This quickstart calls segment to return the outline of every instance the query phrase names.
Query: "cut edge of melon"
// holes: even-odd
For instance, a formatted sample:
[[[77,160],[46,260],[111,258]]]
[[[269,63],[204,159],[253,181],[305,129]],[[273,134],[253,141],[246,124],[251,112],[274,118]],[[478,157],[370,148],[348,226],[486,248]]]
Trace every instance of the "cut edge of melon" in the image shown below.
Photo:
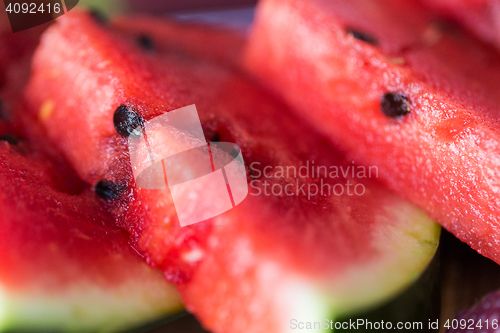
[[[396,199],[398,202],[386,209],[388,213],[387,217],[377,216],[384,219],[391,218],[398,219],[408,228],[404,229],[396,223],[389,224],[379,232],[376,244],[380,246],[379,251],[386,253],[394,253],[388,259],[386,264],[376,261],[369,263],[356,265],[331,282],[324,279],[319,281],[297,274],[280,274],[278,290],[275,290],[275,299],[280,301],[275,306],[283,310],[278,315],[283,326],[280,332],[296,332],[302,330],[292,329],[292,320],[304,323],[316,323],[325,324],[324,319],[335,320],[350,315],[362,313],[376,308],[391,300],[414,284],[425,271],[432,260],[438,248],[441,229],[440,225],[432,221],[423,211],[404,201]],[[307,332],[324,332],[324,326],[319,329],[308,329]]]
[[[333,312],[337,316],[349,315],[353,313],[371,309],[392,298],[412,285],[424,272],[432,260],[438,248],[441,231],[441,226],[430,219],[423,211],[400,199],[398,203],[386,206],[387,216],[378,215],[378,218],[387,221],[380,221],[380,225],[385,225],[382,229],[378,230],[376,245],[378,251],[386,254],[387,264],[381,264],[377,261],[355,267],[342,276],[342,280],[337,283],[335,288],[330,292],[337,296],[329,299]],[[401,223],[391,225],[388,221],[391,217]]]

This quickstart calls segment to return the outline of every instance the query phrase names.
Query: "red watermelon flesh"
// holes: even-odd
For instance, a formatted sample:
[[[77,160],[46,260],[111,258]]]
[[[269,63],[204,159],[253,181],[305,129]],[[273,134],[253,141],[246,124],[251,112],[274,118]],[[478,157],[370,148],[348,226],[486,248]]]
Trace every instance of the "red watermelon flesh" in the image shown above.
[[[233,142],[241,146],[246,164],[261,163],[249,169],[249,180],[258,180],[254,187],[264,191],[264,183],[297,186],[307,186],[321,181],[313,177],[280,175],[274,168],[272,177],[266,178],[258,174],[266,167],[292,166],[297,168],[307,163],[344,168],[356,165],[346,159],[323,137],[293,117],[286,107],[235,70],[219,65],[210,46],[202,56],[198,45],[186,45],[181,51],[175,46],[180,37],[171,38],[160,33],[152,26],[148,30],[152,48],[142,49],[136,38],[146,30],[143,22],[133,29],[134,18],[128,18],[127,28],[99,25],[84,13],[68,13],[46,32],[34,60],[32,77],[25,95],[31,114],[29,121],[37,121],[44,127],[50,140],[64,152],[81,177],[93,184],[102,197],[102,180],[112,181],[114,192],[107,196],[110,209],[117,218],[119,225],[129,231],[135,239],[135,246],[151,264],[160,267],[168,280],[178,283],[188,308],[198,316],[204,325],[215,332],[286,332],[291,318],[338,315],[378,304],[414,281],[430,260],[437,245],[439,229],[418,210],[378,184],[377,179],[355,179],[351,176],[323,179],[330,185],[349,181],[365,185],[367,192],[363,196],[305,194],[268,196],[251,194],[239,206],[207,222],[180,228],[168,190],[144,190],[135,185],[130,164],[126,138],[120,137],[114,127],[113,116],[119,105],[125,105],[146,120],[183,106],[196,104],[208,140]],[[185,145],[185,136],[166,131],[153,134],[163,136],[165,149],[172,149]],[[202,36],[207,31],[193,29],[192,34]],[[196,171],[197,165],[190,165],[187,172]],[[232,52],[228,52],[228,62],[233,63]]]
[[[144,264],[142,258],[128,246],[128,235],[114,225],[114,220],[88,188],[78,195],[71,195],[58,190],[58,178],[72,176],[65,173],[65,169],[49,160],[45,154],[36,150],[24,139],[14,145],[2,139],[0,143],[0,236],[2,240],[0,244],[0,330],[73,331],[115,331],[132,327],[180,309],[181,305],[177,294],[172,286],[164,282],[161,273]]]
[[[135,15],[131,22],[130,17],[116,17],[112,20],[114,26],[124,32],[142,36],[154,35],[156,39],[165,40],[169,41],[168,47],[177,49],[178,52],[185,52],[189,54],[207,57],[214,61],[228,65],[232,63],[236,65],[241,60],[243,47],[246,39],[243,34],[236,33],[231,30],[194,22],[175,22],[163,19],[159,17]],[[206,43],[208,39],[211,43]]]
[[[298,114],[365,164],[379,166],[381,179],[392,189],[421,207],[446,228],[482,254],[500,263],[500,182],[500,135],[498,118],[500,58],[494,50],[459,30],[450,31],[438,23],[435,17],[415,2],[406,0],[352,1],[266,1],[261,2],[247,55],[247,66],[294,106]]]
[[[18,140],[18,138],[23,136],[23,128],[14,123],[16,121],[11,116],[11,109],[18,105],[21,98],[24,87],[28,80],[30,73],[31,59],[35,50],[39,43],[40,37],[43,32],[51,24],[49,23],[21,32],[13,33],[9,27],[8,18],[0,15],[0,133],[10,136],[14,136],[13,140]],[[50,159],[51,163],[58,166],[59,173],[66,175],[66,177],[60,177],[53,173],[54,177],[51,177],[54,187],[58,190],[67,193],[74,194],[78,194],[82,192],[85,185],[83,181],[78,177],[62,155],[57,152],[57,150],[50,146],[36,142],[31,142],[30,145],[33,154],[37,154],[40,161],[44,159]],[[40,131],[39,125],[37,129],[31,127],[31,131]],[[39,151],[43,151],[41,156]],[[1,24],[5,22],[5,26]]]
[[[114,225],[114,219],[97,200],[86,184],[79,179],[63,157],[52,147],[41,141],[30,142],[20,138],[26,130],[22,128],[13,129],[12,124],[0,121],[0,181],[2,188],[0,199],[0,257],[0,331],[15,331],[115,331],[133,327],[181,309],[182,305],[175,289],[163,281],[161,273],[145,265],[141,257],[128,246],[128,235]],[[14,34],[10,31],[0,32],[0,74],[2,78],[0,111],[2,118],[12,119],[9,109],[18,104],[22,89],[28,78],[31,56],[46,25]],[[41,132],[39,128],[31,127],[29,133]]]
[[[481,38],[487,42],[494,44],[500,48],[500,1],[496,0],[422,0],[425,4],[444,17],[457,21],[465,26],[475,33]]]

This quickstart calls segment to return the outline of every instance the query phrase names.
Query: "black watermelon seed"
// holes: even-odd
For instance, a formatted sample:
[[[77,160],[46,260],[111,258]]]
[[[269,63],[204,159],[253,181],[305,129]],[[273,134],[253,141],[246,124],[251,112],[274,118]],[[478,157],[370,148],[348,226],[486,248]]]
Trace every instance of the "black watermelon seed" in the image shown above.
[[[12,134],[5,134],[0,136],[0,141],[5,141],[12,145],[15,145],[19,143],[20,139],[20,138]]]
[[[100,198],[108,200],[112,200],[115,199],[121,195],[127,188],[127,187],[121,184],[109,180],[103,179],[96,184],[95,188],[95,192]]]
[[[378,40],[374,37],[355,29],[350,28],[346,28],[346,32],[351,35],[355,38],[362,41],[373,45],[377,45],[378,44]]]
[[[97,22],[101,24],[106,24],[108,20],[106,16],[100,11],[96,9],[92,8],[94,9],[90,9],[89,13],[92,18]]]
[[[407,97],[399,93],[386,93],[383,97],[381,101],[381,109],[383,113],[387,116],[392,118],[404,116],[411,112],[411,108],[410,103]]]
[[[137,39],[137,41],[140,47],[145,50],[148,51],[154,51],[155,49],[155,45],[153,41],[148,35],[144,34],[141,34]]]
[[[134,110],[130,108],[125,105],[120,105],[116,110],[113,117],[114,126],[118,134],[124,137],[129,137],[134,131],[137,127],[145,125],[141,116]]]

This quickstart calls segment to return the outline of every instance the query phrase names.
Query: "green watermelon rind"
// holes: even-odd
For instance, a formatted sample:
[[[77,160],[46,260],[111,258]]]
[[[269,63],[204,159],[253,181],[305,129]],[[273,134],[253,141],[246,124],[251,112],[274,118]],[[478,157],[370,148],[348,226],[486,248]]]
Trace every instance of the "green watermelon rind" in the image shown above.
[[[401,292],[413,284],[426,269],[437,251],[441,230],[441,226],[430,219],[424,212],[410,204],[402,201],[386,208],[389,214],[394,214],[396,219],[407,220],[408,229],[390,227],[383,231],[388,232],[381,237],[380,247],[397,254],[387,265],[380,265],[376,267],[364,266],[344,278],[346,284],[339,285],[335,293],[336,297],[329,299],[334,311],[338,316],[347,315],[360,310],[368,310]],[[383,242],[384,238],[388,241]],[[373,266],[377,265],[376,261]]]
[[[4,288],[0,287],[0,331],[65,332],[116,332],[135,327],[159,318],[181,312],[183,308],[180,297],[173,286],[166,286],[163,280],[163,276],[158,271],[158,278],[138,281],[132,279],[117,286],[99,286],[86,282],[74,282],[70,288],[59,291],[52,291],[36,290],[36,286],[32,291],[9,291]]]
[[[377,261],[365,264],[360,263],[348,272],[332,281],[325,279],[321,281],[315,280],[310,277],[291,277],[283,281],[283,294],[295,295],[291,298],[287,297],[288,304],[298,305],[283,314],[282,322],[287,323],[294,319],[300,322],[317,322],[326,319],[334,320],[376,309],[413,285],[426,270],[433,258],[438,247],[441,230],[441,226],[432,221],[424,212],[401,199],[394,199],[399,201],[392,204],[387,207],[388,216],[379,216],[379,218],[392,218],[405,221],[407,228],[388,227],[380,231],[380,250],[394,252],[394,257],[384,263]],[[307,332],[316,332],[315,329]],[[325,331],[321,329],[317,332]]]

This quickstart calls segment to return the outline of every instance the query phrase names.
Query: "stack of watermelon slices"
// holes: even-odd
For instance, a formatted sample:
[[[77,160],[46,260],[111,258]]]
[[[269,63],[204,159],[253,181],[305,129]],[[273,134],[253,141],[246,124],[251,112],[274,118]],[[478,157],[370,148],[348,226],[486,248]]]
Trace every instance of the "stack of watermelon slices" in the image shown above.
[[[293,105],[293,110],[246,75],[240,65],[245,39],[229,32],[196,25],[178,25],[146,17],[125,17],[108,23],[82,12],[67,13],[45,32],[34,56],[30,81],[19,100],[15,84],[6,95],[15,125],[31,142],[42,142],[54,154],[68,160],[83,183],[61,198],[75,215],[57,229],[54,238],[69,240],[72,247],[63,254],[82,251],[92,257],[94,252],[74,240],[74,229],[88,235],[81,225],[79,211],[88,209],[81,219],[90,219],[95,251],[107,253],[115,248],[111,231],[99,231],[96,220],[116,225],[128,232],[131,244],[151,266],[161,269],[166,280],[176,284],[186,306],[212,332],[289,332],[293,326],[349,316],[382,305],[415,282],[435,255],[440,229],[424,213],[373,179],[348,172],[332,177],[309,176],[316,165],[348,170],[367,170],[373,162],[386,184],[423,208],[463,239],[497,261],[495,234],[496,183],[494,98],[486,98],[494,91],[496,52],[459,31],[448,35],[429,12],[412,1],[266,1],[261,4],[258,23],[246,51],[248,67]],[[131,127],[190,104],[196,104],[207,140],[233,142],[242,148],[251,193],[238,207],[204,222],[181,229],[169,190],[149,190],[138,187],[134,181],[127,144]],[[51,205],[36,196],[51,200],[38,186],[18,187],[5,197],[6,207],[16,201],[45,226],[62,219],[58,214],[67,208],[43,210],[54,214],[42,215],[37,207]],[[163,150],[181,150],[192,138],[167,127],[151,136],[162,137]],[[8,177],[30,184],[36,181],[58,188],[43,177],[26,179],[25,165],[6,153]],[[363,195],[311,192],[325,186],[363,185]],[[108,295],[103,298],[137,312],[136,320],[145,320],[143,303]],[[111,280],[122,269],[96,259],[96,272]],[[124,321],[109,327],[95,318],[90,329],[82,324],[77,330],[123,329]],[[50,328],[70,329],[56,320],[61,302],[48,319]],[[68,267],[89,263],[86,254],[67,259]],[[344,157],[337,145],[365,163],[361,166]],[[134,283],[150,290],[152,284],[132,274]],[[29,307],[20,306],[18,313],[35,319]],[[477,185],[477,174],[484,183],[480,191],[462,190]],[[165,303],[170,310],[179,307],[174,295]],[[22,270],[39,270],[30,260],[25,267],[12,260]],[[279,171],[304,167],[308,175]],[[47,251],[52,250],[48,237],[38,240]],[[29,155],[33,168],[43,168],[43,163]],[[197,174],[199,165],[190,165],[183,172]],[[11,210],[5,213],[4,226],[9,230]],[[449,59],[464,44],[469,51]],[[78,282],[83,273],[69,276],[65,281]],[[470,153],[468,161],[458,153],[466,147]],[[44,285],[39,288],[51,296],[55,291]],[[22,242],[22,235],[2,252]],[[20,192],[31,190],[35,194],[27,197]],[[478,222],[481,216],[488,218],[489,224]],[[481,105],[479,115],[470,105]],[[293,195],[278,190],[291,187]],[[114,274],[101,270],[106,265]],[[86,289],[77,283],[79,293]],[[90,185],[95,193],[84,190]],[[61,269],[61,278],[68,275]]]
[[[242,38],[215,29],[194,27],[178,27],[149,18],[128,18],[105,23],[88,14],[75,12],[64,15],[45,32],[32,62],[32,74],[23,99],[14,110],[12,117],[28,138],[55,147],[67,158],[79,176],[95,190],[94,199],[105,205],[117,224],[130,233],[132,246],[153,266],[160,268],[168,281],[176,283],[186,305],[213,332],[288,332],[292,321],[309,323],[327,318],[334,319],[378,306],[394,297],[418,279],[434,255],[439,237],[439,227],[416,208],[382,186],[376,180],[350,173],[322,179],[294,174],[278,174],[279,167],[312,168],[312,164],[341,168],[363,168],[344,158],[328,140],[294,117],[285,105],[247,78],[239,67]],[[121,136],[133,119],[149,120],[164,113],[190,104],[196,104],[206,136],[209,140],[234,142],[241,147],[254,193],[237,207],[213,219],[191,226],[180,228],[169,190],[146,190],[137,186],[132,175],[126,137]],[[331,187],[360,184],[365,189],[361,195],[305,192],[304,188],[315,188],[321,180]],[[190,137],[166,130],[155,134],[163,137],[164,149],[180,149]],[[264,194],[268,186],[291,186],[296,195]],[[191,165],[185,172],[197,172],[197,165]],[[207,47],[199,47],[199,40],[206,40]],[[181,38],[188,31],[189,41]]]

